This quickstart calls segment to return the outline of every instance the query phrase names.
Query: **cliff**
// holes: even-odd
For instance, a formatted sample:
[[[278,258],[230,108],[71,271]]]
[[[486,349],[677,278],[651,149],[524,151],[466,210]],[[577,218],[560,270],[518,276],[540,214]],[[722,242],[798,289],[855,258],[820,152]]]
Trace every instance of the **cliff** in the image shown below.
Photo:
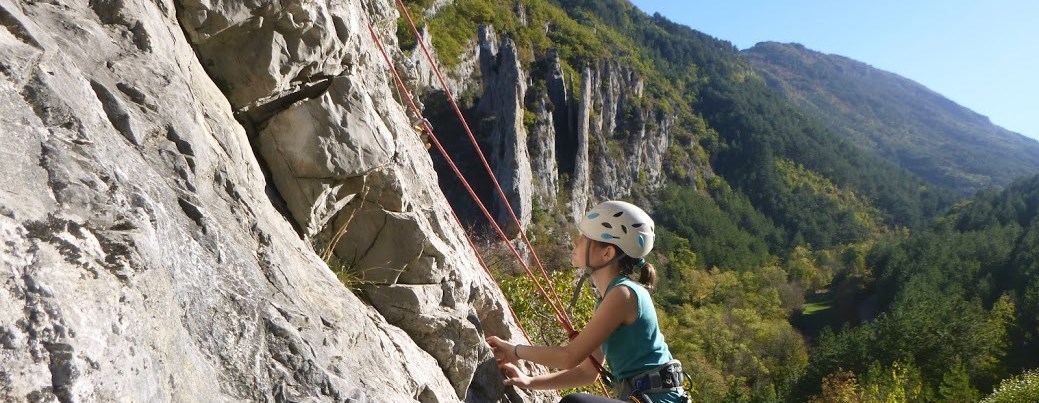
[[[676,142],[673,130],[678,120],[677,114],[656,109],[644,95],[644,80],[638,70],[611,59],[604,59],[567,76],[556,51],[551,50],[529,62],[520,60],[516,43],[508,36],[499,39],[492,26],[481,26],[471,53],[478,55],[479,71],[473,71],[464,63],[451,72],[453,77],[472,77],[467,86],[464,81],[448,83],[453,93],[477,94],[470,99],[462,96],[462,107],[481,148],[523,228],[530,226],[532,211],[561,212],[572,220],[578,218],[595,202],[613,199],[637,199],[663,187],[669,180],[695,186],[696,179],[714,176],[707,161],[689,161],[692,165],[683,167],[683,177],[667,177],[668,149]],[[493,211],[502,228],[514,225],[476,154],[445,99],[443,89],[416,84],[416,89],[426,94],[425,115],[430,116],[438,135],[446,139],[447,147],[481,198]],[[479,224],[483,219],[446,164],[435,156],[435,165],[442,178],[441,184],[453,205],[469,223]],[[414,66],[418,76],[430,67]],[[515,228],[508,228],[510,236],[519,235]]]
[[[0,285],[0,399],[7,401],[496,401],[506,396],[512,401],[552,400],[502,388],[494,361],[482,340],[486,333],[519,340],[517,328],[503,312],[503,296],[479,267],[443,200],[432,165],[400,104],[394,101],[386,68],[366,28],[374,22],[381,38],[396,49],[392,28],[380,22],[397,18],[391,2],[248,2],[97,0],[86,2],[0,2],[0,129],[5,144],[0,212]],[[346,234],[334,245],[333,270],[319,256],[339,231]],[[349,272],[364,278],[348,290],[336,276]]]

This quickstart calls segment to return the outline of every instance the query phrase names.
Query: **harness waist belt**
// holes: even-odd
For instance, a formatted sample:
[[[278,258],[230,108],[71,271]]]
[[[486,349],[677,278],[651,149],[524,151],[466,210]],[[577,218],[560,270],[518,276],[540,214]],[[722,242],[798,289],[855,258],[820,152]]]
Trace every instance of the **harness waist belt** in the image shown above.
[[[676,360],[672,360],[660,366],[626,379],[620,383],[616,395],[618,398],[627,399],[629,396],[638,391],[648,394],[671,391],[678,391],[682,390],[683,372],[680,361]]]

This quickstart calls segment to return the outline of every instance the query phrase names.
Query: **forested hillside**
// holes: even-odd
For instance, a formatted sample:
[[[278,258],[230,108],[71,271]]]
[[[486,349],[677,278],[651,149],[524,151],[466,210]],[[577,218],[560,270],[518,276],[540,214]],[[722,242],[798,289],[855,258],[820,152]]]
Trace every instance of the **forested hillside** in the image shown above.
[[[872,67],[865,63],[834,55],[829,55],[807,49],[800,45],[768,42],[758,44],[742,53],[766,79],[768,83],[813,118],[855,143],[860,149],[875,153],[903,167],[929,182],[952,188],[966,195],[988,186],[1003,186],[1018,177],[1039,172],[1039,142],[995,125],[986,117],[967,109],[911,80]]]
[[[515,43],[528,82],[527,100],[538,100],[550,85],[543,71],[558,58],[568,94],[581,94],[584,76],[621,67],[640,87],[622,99],[616,131],[590,138],[590,161],[631,161],[629,142],[659,128],[668,141],[662,182],[643,180],[642,171],[624,198],[648,206],[658,224],[658,245],[650,259],[659,269],[662,283],[654,295],[670,346],[693,376],[696,402],[738,402],[823,401],[843,390],[881,400],[916,392],[921,401],[948,401],[949,396],[981,397],[1001,379],[1039,365],[1033,346],[1035,313],[1022,307],[1039,303],[1029,285],[1036,263],[1031,260],[1037,199],[1035,180],[1018,182],[1009,191],[991,190],[964,202],[958,188],[920,176],[869,150],[776,91],[731,44],[639,10],[623,0],[525,0],[505,3],[488,0],[461,0],[434,8],[431,0],[408,2],[428,28],[443,65],[462,71],[479,26],[487,24]],[[528,232],[564,284],[569,277],[565,238],[572,220],[566,210],[575,176],[564,147],[555,156],[560,171],[554,199],[537,202]],[[504,287],[538,341],[565,341],[539,313],[532,289],[517,278]],[[470,114],[488,127],[496,121],[476,112],[480,92],[473,88],[462,96]],[[445,113],[435,94],[426,97],[427,113],[439,117]],[[398,32],[405,52],[416,44],[402,27]],[[539,126],[542,113],[524,115],[529,129]],[[606,113],[606,104],[592,102],[592,120]],[[493,262],[501,274],[512,272],[505,258]],[[553,110],[576,109],[576,101],[552,104]],[[591,180],[604,182],[593,163]],[[453,181],[441,180],[446,192],[452,192]],[[453,128],[439,119],[432,119],[441,129]],[[493,242],[484,247],[494,254]]]
[[[946,215],[934,221],[929,228],[906,238],[883,239],[866,255],[865,264],[873,272],[866,287],[838,282],[835,287],[857,287],[850,304],[877,297],[880,315],[867,321],[852,320],[839,330],[825,330],[813,347],[808,371],[802,379],[805,394],[819,392],[819,385],[815,380],[828,375],[835,381],[828,392],[855,387],[841,373],[860,374],[858,390],[902,388],[911,394],[909,401],[975,401],[1003,378],[1037,366],[1039,325],[1039,176],[1014,182],[1004,191],[988,190],[955,207]],[[889,378],[892,371],[897,374],[896,379]]]

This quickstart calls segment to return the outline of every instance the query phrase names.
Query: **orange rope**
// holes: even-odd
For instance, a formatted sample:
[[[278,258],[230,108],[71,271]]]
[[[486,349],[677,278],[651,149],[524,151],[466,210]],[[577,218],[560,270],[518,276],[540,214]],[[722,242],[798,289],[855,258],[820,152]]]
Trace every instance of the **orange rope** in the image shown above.
[[[422,119],[421,124],[428,134],[430,139],[448,163],[448,164],[490,223],[495,231],[508,247],[521,266],[534,281],[536,285],[544,296],[550,295],[526,264],[517,250],[508,240],[508,238],[484,205],[480,200],[471,186],[461,173],[457,166],[435,134],[427,119]],[[422,115],[409,91],[404,85],[383,46],[374,31],[373,27],[369,23],[369,29],[375,41],[397,82],[404,92],[406,100],[414,113],[421,119]],[[569,319],[555,302],[549,300],[557,318]],[[567,319],[563,324],[569,332],[573,330]]]
[[[555,289],[545,268],[522,228],[523,228],[496,177],[475,137],[469,127],[456,101],[439,68],[418,31],[408,9],[402,0],[396,1],[407,19],[418,44],[422,49],[434,72],[442,86],[471,143],[477,151],[476,153],[486,170],[499,196],[506,207],[524,242],[530,251],[545,280],[553,297],[549,299],[557,311],[563,314],[562,319],[568,331],[573,332],[573,325],[570,319],[565,313],[562,302]]]
[[[368,27],[371,35],[393,75],[397,85],[403,92],[405,99],[415,114],[421,118],[422,114],[415,103],[409,91],[404,84],[385,50],[374,29],[370,23]],[[462,179],[463,183],[473,197],[476,197],[475,193],[469,185],[464,179],[456,166],[433,133],[432,129],[427,121],[423,118],[422,123],[425,129],[430,134],[430,138],[448,161],[449,164],[457,176]],[[473,243],[471,238],[466,235],[465,239],[476,255],[481,266],[493,281],[493,277],[481,254]],[[505,304],[511,315],[529,342],[531,340],[527,332],[520,321],[517,314],[512,310],[511,305]],[[453,217],[461,229],[463,227],[459,218],[452,207],[451,212]],[[494,286],[498,287],[496,281]]]
[[[479,198],[435,134],[428,120],[424,119],[420,109],[416,105],[410,92],[404,84],[372,25],[368,24],[370,33],[392,74],[398,87],[402,91],[407,102],[415,116],[421,119],[421,123],[431,140],[481,211],[491,224],[495,231],[512,252],[517,261],[534,283],[555,312],[555,316],[571,340],[578,334],[558,297],[544,267],[523,231],[521,225],[483,154],[442,75],[421,38],[403,2],[398,0],[398,4],[402,7],[417,38],[441,83],[470,140],[477,149],[477,153],[488,172],[498,192],[517,227],[521,229],[524,241],[530,250],[552,292],[548,292],[533,273]],[[529,342],[530,338],[510,305],[509,310]],[[592,356],[588,356],[600,373],[608,374],[604,367]],[[493,280],[493,276],[477,250],[478,258],[485,271]],[[608,394],[605,384],[599,379],[600,387]],[[452,210],[453,217],[460,223],[456,213]],[[470,246],[476,249],[471,240],[467,237]]]

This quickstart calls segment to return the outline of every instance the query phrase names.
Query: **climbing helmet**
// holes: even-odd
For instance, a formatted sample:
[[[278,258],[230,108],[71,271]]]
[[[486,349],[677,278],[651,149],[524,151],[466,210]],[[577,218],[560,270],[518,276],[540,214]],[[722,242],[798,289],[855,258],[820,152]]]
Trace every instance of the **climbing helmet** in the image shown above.
[[[651,217],[644,211],[635,205],[621,201],[607,201],[599,204],[586,213],[578,224],[578,228],[582,235],[590,239],[615,245],[628,256],[636,258],[643,258],[651,251],[654,241],[654,223]]]

